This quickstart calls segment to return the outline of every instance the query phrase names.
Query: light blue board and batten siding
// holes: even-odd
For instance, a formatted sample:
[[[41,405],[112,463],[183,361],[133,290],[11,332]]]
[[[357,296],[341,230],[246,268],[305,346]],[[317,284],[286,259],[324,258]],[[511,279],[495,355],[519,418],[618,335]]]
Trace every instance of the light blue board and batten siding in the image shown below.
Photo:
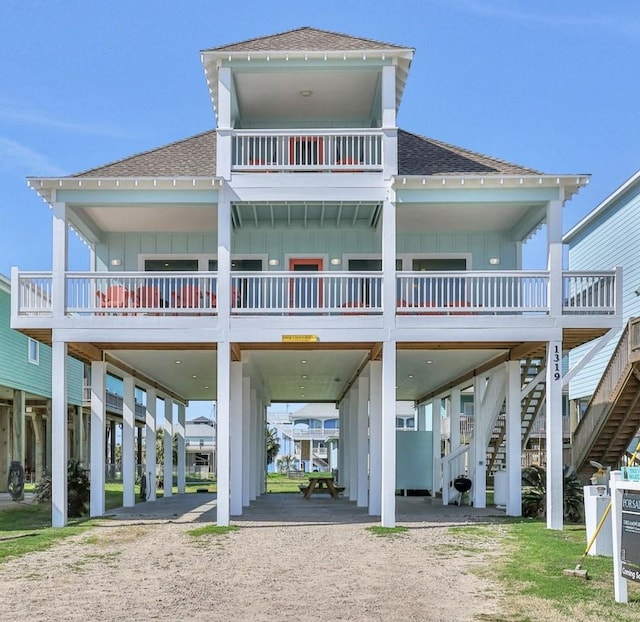
[[[609,270],[617,266],[623,266],[623,319],[626,324],[627,318],[640,316],[640,296],[635,295],[635,291],[640,285],[640,184],[633,192],[622,196],[612,206],[570,242],[569,255],[569,269],[574,270]],[[621,332],[570,382],[569,395],[571,399],[588,396],[593,393],[612,354]],[[581,358],[589,345],[573,350],[570,355],[571,366]]]
[[[285,265],[285,255],[309,255],[314,254],[340,258],[344,255],[357,255],[380,256],[381,248],[381,230],[315,229],[256,229],[244,228],[233,233],[232,253],[238,255],[264,255],[281,260],[277,270],[287,269]],[[454,232],[408,233],[400,232],[397,237],[397,255],[416,254],[472,254],[472,270],[506,270],[519,269],[521,265],[520,244],[499,233],[487,232]],[[136,271],[139,267],[139,255],[217,255],[217,239],[215,234],[193,233],[183,234],[112,233],[96,246],[97,270],[109,269],[111,259],[120,259],[123,265],[115,270]],[[500,257],[500,266],[491,266],[488,262],[490,257]],[[345,265],[335,267],[327,266],[326,269],[345,270]]]
[[[41,343],[39,349],[39,364],[30,363],[28,359],[30,338],[10,328],[10,293],[0,288],[0,385],[34,394],[46,398],[51,398],[51,348]],[[83,377],[83,364],[76,360],[69,357],[68,362],[68,402],[75,405],[82,405]]]

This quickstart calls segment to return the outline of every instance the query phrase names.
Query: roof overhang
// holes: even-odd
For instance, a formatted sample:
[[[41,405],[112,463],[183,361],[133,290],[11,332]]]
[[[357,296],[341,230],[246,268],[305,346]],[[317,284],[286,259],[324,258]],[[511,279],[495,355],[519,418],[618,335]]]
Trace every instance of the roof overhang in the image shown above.
[[[396,109],[400,105],[414,51],[409,48],[372,49],[312,51],[298,50],[227,51],[217,50],[204,50],[200,54],[215,112],[218,95],[218,70],[225,65],[239,74],[255,71],[255,75],[264,78],[268,73],[270,82],[269,86],[271,93],[283,90],[273,83],[280,79],[285,80],[288,86],[295,80],[295,85],[289,90],[298,93],[312,89],[317,85],[318,71],[325,72],[335,68],[334,77],[340,67],[350,62],[352,72],[340,71],[345,81],[341,84],[340,89],[353,89],[353,96],[345,99],[350,100],[361,97],[357,90],[358,80],[349,78],[360,74],[370,73],[373,69],[392,64],[396,66]],[[245,92],[252,92],[252,96],[259,100],[265,101],[259,84],[254,84],[252,89],[245,88]]]

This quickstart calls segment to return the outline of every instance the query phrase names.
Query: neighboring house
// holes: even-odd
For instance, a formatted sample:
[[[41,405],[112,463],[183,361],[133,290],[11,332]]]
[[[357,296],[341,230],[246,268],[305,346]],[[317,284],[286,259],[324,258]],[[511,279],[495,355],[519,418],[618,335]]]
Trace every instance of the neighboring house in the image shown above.
[[[598,344],[599,350],[588,344],[570,351],[570,367],[582,360],[588,352],[596,353],[571,380],[569,386],[569,396],[572,414],[576,428],[573,439],[573,463],[578,470],[585,469],[585,474],[594,472],[588,463],[591,459],[614,469],[626,455],[630,442],[636,437],[640,422],[640,405],[638,398],[640,387],[640,326],[634,318],[640,318],[640,256],[638,248],[640,237],[640,170],[618,188],[564,236],[563,240],[569,247],[569,266],[571,270],[607,271],[616,266],[622,266],[624,282],[616,293],[625,329],[617,328]],[[587,293],[594,303],[604,305],[610,303],[598,280]]]
[[[215,425],[213,420],[203,417],[200,417],[186,422],[186,429],[185,433],[186,441],[186,450],[187,472],[199,477],[206,478],[215,473]]]
[[[588,176],[548,174],[397,128],[397,115],[414,52],[410,47],[306,28],[201,51],[216,129],[68,177],[30,178],[29,185],[52,207],[54,264],[51,272],[12,271],[12,286],[20,293],[12,312],[12,326],[53,345],[54,361],[71,352],[92,366],[92,516],[104,513],[104,387],[107,371],[124,378],[123,457],[124,506],[135,504],[134,397],[136,387],[147,392],[147,435],[155,434],[155,395],[165,397],[165,443],[178,434],[178,489],[184,488],[184,406],[188,400],[217,400],[217,522],[224,526],[264,491],[266,407],[279,401],[336,404],[340,439],[336,455],[345,496],[393,527],[397,488],[429,489],[448,503],[452,493],[451,474],[468,463],[475,506],[485,507],[488,463],[507,472],[507,514],[521,513],[521,447],[542,407],[547,424],[548,526],[562,527],[562,353],[594,339],[621,324],[613,293],[620,275],[613,271],[579,274],[562,271],[562,214],[565,203],[588,182]],[[548,270],[522,271],[521,245],[546,223]],[[88,243],[95,261],[90,272],[65,272],[67,241],[71,225]],[[396,436],[396,401],[414,402],[418,421],[416,432]],[[64,368],[54,365],[53,435],[65,417]],[[460,404],[472,388],[475,431],[468,445],[460,436]],[[440,413],[443,402],[452,418],[446,456],[441,454]],[[595,281],[610,297],[604,306],[579,295]],[[65,444],[56,442],[52,465],[55,478],[63,478]],[[66,524],[65,503],[56,498],[52,523]],[[429,486],[399,479],[409,468]],[[28,297],[36,289],[47,296]]]
[[[51,469],[51,395],[52,370],[51,363],[51,348],[10,328],[11,296],[10,281],[0,274],[0,491],[7,491],[9,469],[11,461],[17,461],[24,467],[26,480],[39,481],[44,471]],[[82,365],[79,361],[67,358],[67,401],[65,411],[68,418],[66,429],[69,457],[83,461],[88,458],[88,419],[82,412]]]

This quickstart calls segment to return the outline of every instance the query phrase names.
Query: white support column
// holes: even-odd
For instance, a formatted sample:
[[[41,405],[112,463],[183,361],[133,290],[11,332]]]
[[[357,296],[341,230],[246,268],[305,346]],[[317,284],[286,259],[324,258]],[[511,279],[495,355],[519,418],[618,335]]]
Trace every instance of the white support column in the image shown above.
[[[369,476],[368,470],[369,460],[369,389],[370,385],[368,377],[361,376],[357,382],[357,443],[358,447],[357,458],[357,507],[368,507],[368,502]]]
[[[262,481],[264,477],[264,466],[266,463],[266,448],[263,435],[261,431],[265,429],[266,423],[266,414],[261,400],[257,399],[257,392],[254,390],[250,390],[250,410],[248,438],[250,455],[254,456],[254,464],[249,474],[249,501],[254,501],[262,491]]]
[[[350,476],[349,499],[352,501],[357,501],[359,484],[358,475],[359,446],[358,439],[358,399],[357,384],[354,385],[349,392],[349,443],[350,455],[349,466]]]
[[[64,318],[66,305],[66,290],[65,275],[67,268],[68,246],[68,232],[67,209],[65,203],[57,202],[53,202],[52,259],[52,311],[55,318]]]
[[[247,508],[250,504],[251,496],[252,472],[254,475],[256,471],[256,462],[258,457],[251,450],[251,429],[255,425],[257,414],[255,407],[255,391],[251,391],[251,379],[243,376],[242,381],[242,454],[247,457],[252,456],[252,464],[246,464],[242,472],[242,506]]]
[[[417,416],[416,429],[418,431],[428,431],[426,415],[426,403],[421,403],[416,406],[416,418]]]
[[[242,362],[231,362],[230,367],[230,465],[230,515],[242,515],[243,468],[249,468],[244,464],[242,423],[243,415],[242,390]]]
[[[460,396],[461,392],[459,387],[455,387],[451,391],[448,402],[450,421],[450,451],[456,451],[461,445],[460,420]],[[454,461],[454,471],[451,477],[457,477],[463,473],[463,458],[459,458]]]
[[[378,361],[371,361],[369,365],[370,371],[369,377],[370,423],[370,446],[369,451],[370,455],[369,490],[369,515],[376,516],[381,516],[382,458],[382,363]]]
[[[186,408],[184,403],[178,403],[177,408],[178,423],[176,428],[177,442],[177,490],[178,494],[182,494],[186,493],[186,432],[185,428],[186,412]]]
[[[90,454],[90,517],[102,516],[105,512],[105,480],[106,458],[106,395],[105,391],[106,377],[106,363],[94,360],[91,364],[91,415],[90,438],[91,447]]]
[[[168,396],[164,396],[164,415],[163,438],[163,494],[164,498],[172,497],[173,468],[173,400]]]
[[[510,516],[521,516],[522,512],[521,485],[522,480],[521,471],[521,378],[519,360],[506,362],[507,374],[506,417],[506,459],[508,483],[508,494],[506,514]]]
[[[217,343],[217,474],[217,526],[226,526],[230,525],[230,398],[231,374],[230,345],[227,341]]]
[[[131,375],[125,374],[123,378],[123,413],[122,436],[122,468],[123,490],[123,507],[131,507],[135,506],[135,439],[134,414],[135,410],[134,391],[134,379]]]
[[[442,419],[441,414],[441,402],[440,398],[435,398],[431,400],[431,412],[433,436],[432,438],[433,456],[432,479],[432,496],[435,497],[437,491],[443,488],[442,477],[442,472],[441,423]],[[443,495],[444,497],[444,488]]]
[[[546,221],[547,233],[548,258],[547,267],[549,271],[549,287],[548,296],[551,316],[562,316],[563,294],[562,274],[563,260],[562,231],[562,212],[563,200],[557,201],[550,201],[547,205]]]
[[[340,464],[340,480],[345,489],[344,494],[345,498],[349,498],[351,485],[355,483],[351,481],[351,469],[350,464],[352,456],[352,451],[351,444],[352,440],[350,434],[351,430],[350,425],[350,393],[346,393],[340,405],[341,418],[340,419],[340,446],[342,450],[342,454]]]
[[[484,430],[483,422],[485,415],[483,407],[484,392],[486,387],[486,381],[484,376],[476,376],[474,379],[474,428],[472,441],[473,445],[474,469],[472,494],[474,507],[479,508],[486,508],[486,470],[487,440]]]
[[[25,469],[26,451],[26,395],[24,391],[20,390],[13,390],[13,425],[14,447],[13,459],[21,464]],[[21,498],[24,499],[24,491]]]
[[[157,461],[156,448],[156,424],[157,396],[155,388],[146,388],[145,428],[145,471],[147,478],[147,499],[150,501],[156,501],[156,496]]]
[[[395,499],[396,477],[396,415],[395,411],[396,403],[396,345],[394,341],[384,342],[382,354],[382,407],[383,411],[382,422],[382,482],[381,505],[381,526],[386,527],[395,527]]]
[[[548,529],[563,530],[563,460],[562,403],[562,369],[561,365],[562,353],[562,341],[550,341],[547,345],[546,404],[546,444],[547,466],[546,477],[547,503],[546,520]]]
[[[52,439],[52,527],[62,527],[66,525],[68,517],[67,506],[67,470],[68,448],[67,419],[67,343],[56,339],[54,330],[52,345]]]

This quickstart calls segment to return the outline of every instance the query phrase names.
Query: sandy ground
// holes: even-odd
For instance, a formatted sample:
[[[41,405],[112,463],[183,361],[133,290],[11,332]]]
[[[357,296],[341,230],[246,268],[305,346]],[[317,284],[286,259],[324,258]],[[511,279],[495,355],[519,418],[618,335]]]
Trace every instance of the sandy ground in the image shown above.
[[[215,521],[215,500],[209,495],[191,494],[121,510],[81,535],[64,540],[49,551],[31,554],[0,565],[0,619],[15,621],[209,620],[294,621],[320,620],[423,621],[520,620],[508,614],[504,594],[485,570],[500,548],[501,528],[491,512],[430,504],[420,497],[400,500],[397,523],[409,527],[405,535],[377,537],[366,528],[380,523],[346,500],[314,497],[306,501],[295,495],[265,495],[232,522],[240,529],[226,534],[195,537],[188,532]],[[470,534],[468,527],[481,525]]]

